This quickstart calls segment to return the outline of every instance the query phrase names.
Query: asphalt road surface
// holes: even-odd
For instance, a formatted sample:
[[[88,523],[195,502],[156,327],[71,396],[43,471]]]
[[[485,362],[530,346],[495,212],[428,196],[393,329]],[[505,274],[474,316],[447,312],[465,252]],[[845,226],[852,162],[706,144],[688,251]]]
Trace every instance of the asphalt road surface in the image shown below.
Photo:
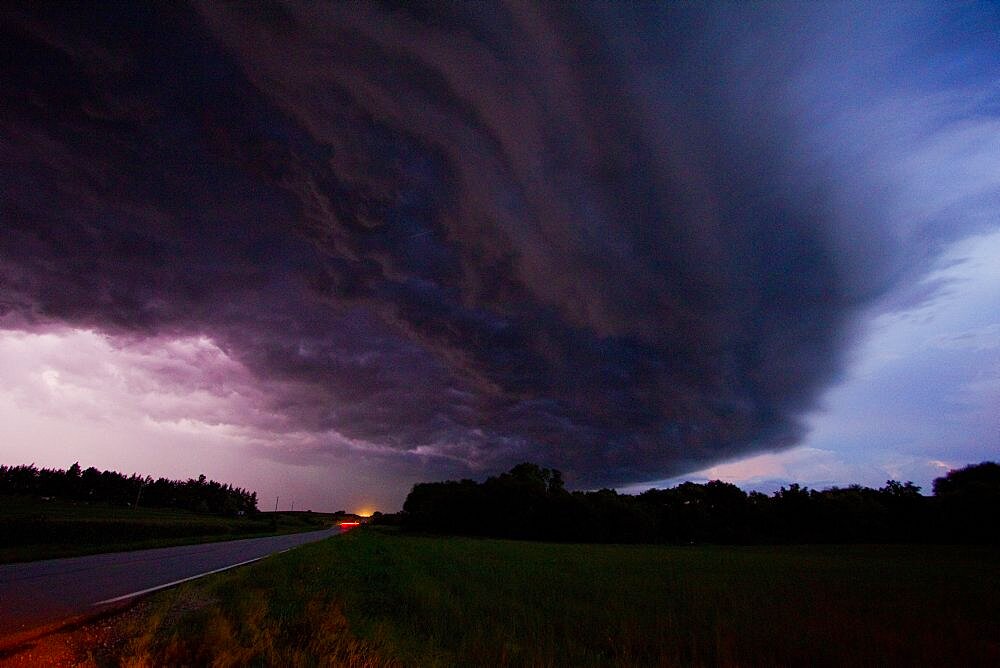
[[[0,565],[0,640],[17,636],[67,620],[97,612],[141,594],[209,573],[260,559],[268,555],[335,535],[337,529],[269,537],[59,559],[4,565]]]

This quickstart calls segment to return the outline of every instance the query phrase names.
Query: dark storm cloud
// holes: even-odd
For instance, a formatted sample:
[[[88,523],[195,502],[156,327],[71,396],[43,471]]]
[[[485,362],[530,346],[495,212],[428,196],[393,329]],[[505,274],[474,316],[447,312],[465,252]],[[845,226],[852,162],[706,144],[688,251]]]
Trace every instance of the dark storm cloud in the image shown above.
[[[355,447],[397,471],[426,466],[433,474],[490,470],[529,458],[564,469],[580,485],[655,479],[746,452],[792,445],[800,433],[797,418],[836,375],[856,315],[916,264],[899,258],[892,233],[878,224],[879,204],[844,195],[833,191],[842,166],[810,145],[799,93],[841,51],[810,40],[828,26],[823,11],[731,8],[513,5],[208,3],[192,5],[6,8],[4,19],[0,313],[8,327],[35,328],[61,322],[130,337],[204,333],[256,375],[289,430],[337,434],[329,448]],[[873,42],[874,15],[844,34]]]

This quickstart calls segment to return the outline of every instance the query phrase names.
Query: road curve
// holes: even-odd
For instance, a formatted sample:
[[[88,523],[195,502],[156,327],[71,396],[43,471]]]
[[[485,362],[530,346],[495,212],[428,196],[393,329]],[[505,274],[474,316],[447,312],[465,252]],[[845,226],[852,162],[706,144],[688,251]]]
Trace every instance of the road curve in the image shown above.
[[[336,529],[259,538],[96,555],[4,565],[0,565],[0,640],[16,637],[67,620],[99,611],[106,606],[170,584],[256,560],[277,552],[335,535]]]

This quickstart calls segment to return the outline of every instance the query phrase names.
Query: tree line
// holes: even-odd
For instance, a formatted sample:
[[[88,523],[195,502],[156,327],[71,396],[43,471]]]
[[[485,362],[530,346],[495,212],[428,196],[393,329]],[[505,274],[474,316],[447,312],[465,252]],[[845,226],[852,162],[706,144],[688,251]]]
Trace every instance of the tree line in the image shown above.
[[[207,479],[205,475],[183,481],[134,474],[128,475],[113,471],[102,471],[92,467],[82,470],[78,462],[67,469],[38,468],[34,465],[0,466],[0,494],[49,496],[61,499],[125,506],[139,505],[147,507],[184,509],[197,512],[227,515],[252,514],[258,512],[256,493]]]
[[[392,523],[423,532],[553,541],[637,543],[730,543],[737,544],[807,542],[951,542],[1000,543],[1000,463],[986,462],[950,472],[933,482],[933,496],[922,496],[920,486],[891,480],[878,489],[855,485],[816,491],[794,483],[769,495],[753,491],[748,493],[730,483],[715,480],[704,484],[687,482],[668,489],[653,489],[637,495],[625,495],[610,489],[567,492],[560,471],[525,463],[481,483],[467,480],[415,484],[399,514],[380,518],[381,523]]]

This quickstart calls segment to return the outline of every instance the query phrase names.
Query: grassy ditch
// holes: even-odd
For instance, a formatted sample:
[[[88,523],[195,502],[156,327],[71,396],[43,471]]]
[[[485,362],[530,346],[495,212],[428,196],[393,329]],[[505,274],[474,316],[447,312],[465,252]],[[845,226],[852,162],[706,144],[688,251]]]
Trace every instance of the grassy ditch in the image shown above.
[[[0,563],[139,549],[314,530],[331,525],[335,519],[332,514],[299,512],[295,513],[262,513],[253,518],[216,516],[179,510],[114,507],[102,504],[91,504],[17,496],[0,496]]]
[[[279,555],[247,568],[200,580],[149,599],[149,612],[126,629],[115,656],[104,656],[101,663],[132,665],[439,665],[1000,665],[1000,556],[995,549],[887,546],[681,547],[546,544],[509,541],[401,536],[367,528]]]

